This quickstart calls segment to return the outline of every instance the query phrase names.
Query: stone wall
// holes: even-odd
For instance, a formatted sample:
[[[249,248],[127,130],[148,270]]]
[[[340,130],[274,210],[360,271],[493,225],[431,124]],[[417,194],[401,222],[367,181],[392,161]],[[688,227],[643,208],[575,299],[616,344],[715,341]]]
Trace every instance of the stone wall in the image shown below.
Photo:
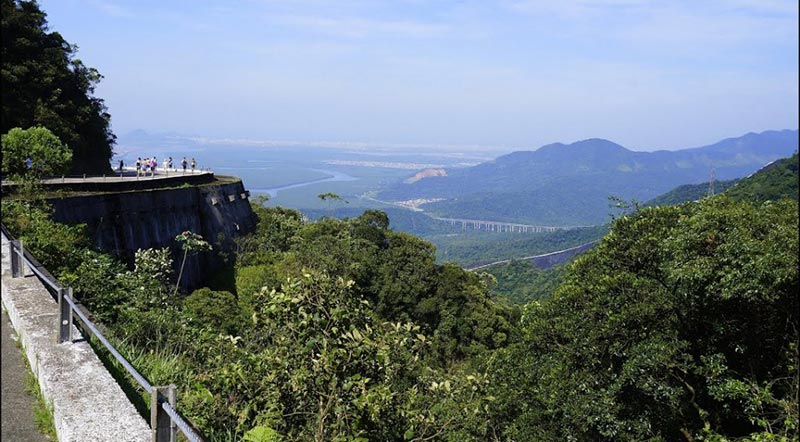
[[[206,278],[225,265],[220,253],[231,253],[233,246],[233,238],[253,230],[256,222],[247,194],[241,181],[237,179],[225,179],[208,184],[196,186],[83,195],[49,200],[54,209],[53,217],[56,221],[69,224],[86,223],[97,246],[102,250],[120,257],[129,263],[133,263],[133,257],[137,249],[169,247],[173,250],[173,258],[176,275],[182,258],[182,253],[174,239],[176,235],[188,230],[201,235],[214,246],[214,251],[200,254],[189,259],[184,270],[183,287],[190,290],[203,286]]]

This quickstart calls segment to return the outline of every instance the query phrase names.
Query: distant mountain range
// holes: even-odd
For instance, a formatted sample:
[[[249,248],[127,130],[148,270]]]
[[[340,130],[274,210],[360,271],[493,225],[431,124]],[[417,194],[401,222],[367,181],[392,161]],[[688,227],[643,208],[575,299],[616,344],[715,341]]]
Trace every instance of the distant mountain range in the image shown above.
[[[473,167],[447,170],[447,176],[432,176],[410,183],[400,183],[381,193],[380,199],[398,201],[422,198],[444,200],[423,205],[424,210],[442,216],[551,225],[575,225],[598,224],[608,221],[609,208],[608,196],[644,201],[684,184],[708,182],[713,167],[716,180],[728,180],[742,177],[752,173],[771,161],[792,155],[798,148],[798,130],[782,130],[747,134],[737,138],[730,138],[711,145],[674,151],[636,152],[605,139],[588,139],[567,145],[560,143],[550,144],[533,151],[518,151]]]

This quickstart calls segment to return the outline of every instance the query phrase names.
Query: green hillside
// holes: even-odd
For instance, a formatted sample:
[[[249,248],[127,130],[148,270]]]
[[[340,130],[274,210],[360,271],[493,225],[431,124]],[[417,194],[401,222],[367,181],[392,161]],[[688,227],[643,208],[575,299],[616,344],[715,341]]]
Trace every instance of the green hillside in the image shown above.
[[[732,198],[745,201],[762,202],[769,200],[778,200],[782,198],[798,199],[798,155],[796,152],[793,156],[776,161],[763,168],[756,173],[740,181],[725,193]]]
[[[657,206],[674,205],[697,200],[710,195],[710,182],[696,184],[687,184],[679,186],[668,192],[645,202],[644,206]],[[714,194],[722,193],[729,188],[737,183],[738,179],[733,180],[715,181],[714,186]]]

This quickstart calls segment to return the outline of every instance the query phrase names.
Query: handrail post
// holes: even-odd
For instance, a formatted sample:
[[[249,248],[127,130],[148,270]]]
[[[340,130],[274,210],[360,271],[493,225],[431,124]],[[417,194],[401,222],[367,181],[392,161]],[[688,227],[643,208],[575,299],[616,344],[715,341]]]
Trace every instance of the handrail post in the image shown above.
[[[169,403],[173,409],[177,410],[177,388],[175,384],[170,384],[168,387],[167,398]],[[170,420],[170,442],[176,442],[178,433],[178,425],[174,420]]]
[[[18,255],[18,250],[21,252],[22,245],[20,240],[13,240],[8,242],[9,247],[9,251],[11,259],[11,264],[12,278],[16,278],[20,277],[22,273],[20,268],[21,266],[21,258],[19,253]]]
[[[73,318],[71,306],[65,297],[72,298],[72,287],[62,287],[58,289],[59,319],[59,325],[58,342],[59,344],[73,340],[71,335],[73,323]]]
[[[175,383],[168,386],[158,387],[154,386],[151,391],[151,399],[150,403],[151,413],[151,426],[152,442],[176,442],[177,436],[177,425],[163,409],[160,405],[161,400],[166,400],[175,410],[177,401],[177,396]]]

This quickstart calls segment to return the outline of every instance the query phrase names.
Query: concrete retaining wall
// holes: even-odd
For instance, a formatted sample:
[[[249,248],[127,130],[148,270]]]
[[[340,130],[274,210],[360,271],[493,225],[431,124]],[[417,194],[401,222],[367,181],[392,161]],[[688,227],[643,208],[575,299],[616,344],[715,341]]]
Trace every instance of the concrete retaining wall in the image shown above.
[[[187,262],[182,281],[183,287],[190,290],[202,286],[204,279],[224,264],[218,252],[230,252],[233,247],[233,239],[254,229],[256,221],[242,182],[237,180],[199,186],[98,194],[63,198],[49,200],[54,209],[53,220],[69,224],[85,223],[94,237],[95,244],[102,250],[120,257],[130,264],[137,249],[169,247],[173,249],[173,260],[176,275],[182,256],[174,239],[176,235],[188,230],[201,235],[214,246],[215,251],[191,257]]]

